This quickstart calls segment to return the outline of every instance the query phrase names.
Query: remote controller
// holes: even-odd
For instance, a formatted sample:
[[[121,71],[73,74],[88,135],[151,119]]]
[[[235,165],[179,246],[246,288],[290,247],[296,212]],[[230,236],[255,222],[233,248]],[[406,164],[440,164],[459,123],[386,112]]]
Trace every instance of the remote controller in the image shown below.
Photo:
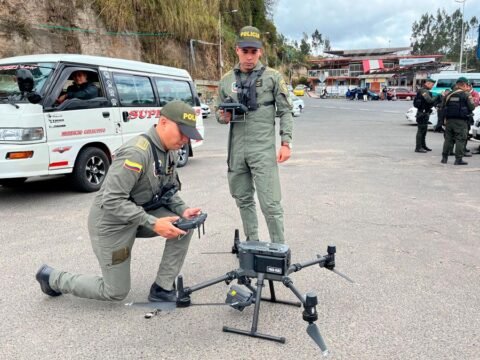
[[[182,230],[186,231],[197,228],[199,229],[199,238],[200,236],[200,226],[204,225],[204,223],[207,217],[207,213],[202,213],[197,216],[193,218],[181,218],[173,223],[174,226]],[[203,229],[203,233],[205,233],[204,228]]]

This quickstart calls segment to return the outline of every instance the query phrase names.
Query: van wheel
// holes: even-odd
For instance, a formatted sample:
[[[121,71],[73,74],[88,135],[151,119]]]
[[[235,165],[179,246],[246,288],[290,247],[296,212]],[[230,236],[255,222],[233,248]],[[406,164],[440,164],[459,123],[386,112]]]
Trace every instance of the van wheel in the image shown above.
[[[94,147],[84,148],[77,158],[71,177],[72,185],[78,190],[84,192],[93,192],[99,190],[104,180],[110,165],[106,154],[100,149]]]
[[[0,180],[0,185],[4,187],[13,188],[21,186],[25,182],[27,178],[7,178],[9,179],[4,179]]]
[[[189,144],[187,143],[180,149],[178,151],[179,158],[178,159],[177,167],[182,167],[186,165],[188,161],[189,155]]]

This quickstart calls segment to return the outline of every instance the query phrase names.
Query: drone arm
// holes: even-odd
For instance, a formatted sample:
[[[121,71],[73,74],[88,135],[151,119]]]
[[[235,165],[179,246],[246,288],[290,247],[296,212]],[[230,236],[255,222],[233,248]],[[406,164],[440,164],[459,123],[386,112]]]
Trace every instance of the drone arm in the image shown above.
[[[324,267],[328,260],[328,254],[327,256],[323,256],[317,255],[318,259],[308,261],[301,263],[292,264],[289,268],[287,272],[287,275],[301,270],[302,269],[306,267],[314,265],[319,264],[320,267]]]
[[[300,300],[303,305],[305,305],[305,299],[303,295],[300,292],[293,284],[293,282],[289,277],[285,276],[282,281],[284,285],[292,291],[296,297]]]

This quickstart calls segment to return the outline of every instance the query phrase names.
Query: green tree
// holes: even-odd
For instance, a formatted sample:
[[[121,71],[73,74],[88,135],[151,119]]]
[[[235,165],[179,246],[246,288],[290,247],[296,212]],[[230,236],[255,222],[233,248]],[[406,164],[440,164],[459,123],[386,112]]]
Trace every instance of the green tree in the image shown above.
[[[312,46],[316,54],[317,52],[319,47],[324,44],[323,40],[322,35],[317,28],[314,33],[313,32],[311,36],[312,40]]]
[[[411,45],[413,48],[413,53],[418,55],[437,54],[444,54],[447,61],[458,61],[460,54],[462,23],[462,14],[459,9],[455,10],[452,14],[448,14],[444,9],[438,9],[436,15],[426,13],[421,16],[419,20],[414,22],[412,26]],[[475,16],[469,20],[465,18],[463,22],[465,34],[466,34],[479,23]],[[472,56],[470,56],[471,60],[470,68],[479,68],[479,62]],[[464,41],[464,54],[473,52],[472,46],[465,45]]]

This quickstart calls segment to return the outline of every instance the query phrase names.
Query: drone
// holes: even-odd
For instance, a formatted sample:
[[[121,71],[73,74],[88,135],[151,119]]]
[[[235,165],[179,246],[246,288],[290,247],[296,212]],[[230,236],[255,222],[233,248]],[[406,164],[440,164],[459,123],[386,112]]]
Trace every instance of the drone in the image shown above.
[[[258,241],[239,241],[239,229],[236,229],[231,253],[236,254],[240,267],[221,276],[188,287],[184,286],[183,276],[179,275],[176,282],[177,302],[147,303],[129,303],[125,305],[142,305],[151,307],[155,310],[145,314],[145,318],[150,318],[162,311],[167,311],[197,305],[227,305],[239,311],[243,311],[247,306],[254,305],[254,312],[251,328],[246,330],[223,326],[223,331],[282,343],[286,343],[286,338],[258,332],[258,325],[261,302],[265,301],[299,307],[303,306],[302,319],[308,323],[306,331],[320,349],[323,355],[327,356],[329,352],[322,336],[315,322],[318,318],[317,310],[318,300],[315,293],[309,292],[304,295],[295,287],[290,277],[292,273],[297,272],[309,266],[318,265],[339,275],[348,281],[354,283],[351,279],[335,270],[335,260],[336,246],[328,246],[326,255],[317,255],[316,259],[300,263],[291,264],[291,251],[288,245]],[[192,293],[219,283],[224,282],[228,285],[236,279],[238,283],[231,285],[224,303],[196,304],[191,301]],[[283,301],[276,298],[274,282],[280,283],[293,292],[300,302]],[[266,281],[268,281],[270,297],[262,297],[262,291]],[[251,282],[256,279],[255,285]]]

